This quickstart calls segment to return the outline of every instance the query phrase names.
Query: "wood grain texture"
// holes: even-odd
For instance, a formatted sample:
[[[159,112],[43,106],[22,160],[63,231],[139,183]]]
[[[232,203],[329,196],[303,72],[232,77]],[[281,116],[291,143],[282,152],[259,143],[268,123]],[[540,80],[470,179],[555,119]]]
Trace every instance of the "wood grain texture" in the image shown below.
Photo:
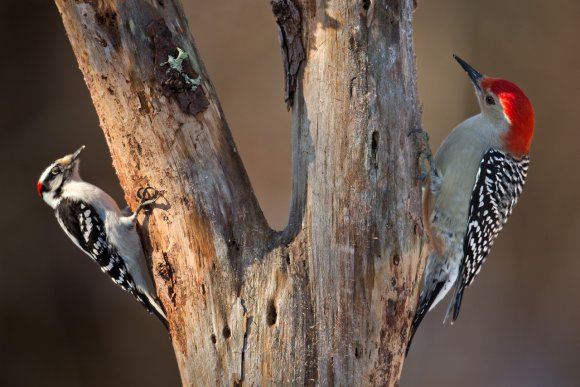
[[[416,285],[423,258],[417,139],[407,133],[420,125],[412,37],[413,1],[291,1],[299,13],[298,26],[285,25],[287,31],[300,31],[305,57],[299,65],[293,95],[293,180],[291,212],[288,227],[278,234],[268,227],[238,155],[211,82],[197,52],[179,1],[128,0],[90,1],[56,0],[68,35],[98,113],[126,199],[134,207],[136,190],[147,183],[165,192],[164,198],[141,229],[147,243],[157,290],[170,318],[171,336],[184,385],[398,385],[409,327],[416,300]],[[178,47],[188,54],[181,67],[168,64],[178,56]]]

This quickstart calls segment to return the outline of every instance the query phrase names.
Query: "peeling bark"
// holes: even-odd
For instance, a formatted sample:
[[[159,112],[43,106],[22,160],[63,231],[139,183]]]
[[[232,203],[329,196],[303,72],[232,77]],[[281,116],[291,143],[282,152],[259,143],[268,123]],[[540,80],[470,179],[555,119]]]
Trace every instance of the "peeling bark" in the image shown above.
[[[298,9],[292,0],[272,0],[271,5],[279,30],[279,38],[283,60],[285,80],[285,99],[288,109],[292,107],[297,84],[299,68],[302,62],[305,58],[304,48],[302,43],[301,28],[301,17]]]
[[[184,385],[398,385],[409,327],[416,301],[416,284],[423,259],[417,138],[406,134],[420,126],[412,39],[413,1],[321,1],[275,0],[271,3],[282,34],[281,42],[287,79],[286,100],[293,108],[293,179],[291,212],[288,227],[278,234],[268,227],[237,152],[212,85],[197,52],[179,1],[127,0],[90,1],[56,0],[68,35],[91,95],[128,203],[135,207],[134,192],[146,183],[164,191],[164,198],[142,228],[158,293],[169,315],[171,336]]]

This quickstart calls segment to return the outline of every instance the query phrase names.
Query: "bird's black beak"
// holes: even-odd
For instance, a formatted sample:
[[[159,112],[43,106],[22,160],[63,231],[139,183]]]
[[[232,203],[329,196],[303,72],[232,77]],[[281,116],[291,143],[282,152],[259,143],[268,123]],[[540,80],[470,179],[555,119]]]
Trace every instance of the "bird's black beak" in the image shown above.
[[[467,73],[471,79],[477,89],[477,90],[481,92],[481,89],[480,82],[485,77],[466,62],[459,57],[455,55],[453,55],[454,59],[458,62]]]
[[[78,150],[74,152],[72,156],[72,160],[75,161],[77,160],[80,154],[85,147],[84,145],[82,146],[78,149]]]

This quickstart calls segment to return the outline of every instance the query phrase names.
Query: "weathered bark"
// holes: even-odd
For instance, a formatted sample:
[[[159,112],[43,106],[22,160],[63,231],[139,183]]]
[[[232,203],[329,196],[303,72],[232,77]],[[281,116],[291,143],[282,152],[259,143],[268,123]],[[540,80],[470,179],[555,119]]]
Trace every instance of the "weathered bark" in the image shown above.
[[[129,0],[91,1],[55,0],[92,97],[113,158],[113,162],[129,203],[135,205],[134,192],[146,183],[164,191],[164,200],[153,212],[141,231],[147,240],[157,289],[170,319],[172,339],[184,385],[397,385],[410,322],[416,299],[415,288],[423,257],[416,138],[406,135],[419,124],[412,36],[412,0],[317,1],[279,0],[272,2],[280,28],[288,78],[286,100],[293,108],[293,180],[291,212],[288,227],[278,234],[268,227],[238,155],[212,85],[197,52],[178,0]],[[189,55],[182,63],[169,60],[178,56],[178,47]]]

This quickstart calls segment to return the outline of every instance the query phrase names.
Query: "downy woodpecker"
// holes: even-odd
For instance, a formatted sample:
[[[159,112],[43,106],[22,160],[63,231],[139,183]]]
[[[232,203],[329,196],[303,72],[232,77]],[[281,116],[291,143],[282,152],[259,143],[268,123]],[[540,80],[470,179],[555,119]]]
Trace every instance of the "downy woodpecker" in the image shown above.
[[[109,195],[99,188],[82,180],[79,174],[79,156],[84,146],[75,152],[57,160],[47,167],[40,177],[37,186],[38,193],[54,211],[58,222],[70,239],[85,253],[94,260],[111,279],[124,290],[130,293],[151,313],[155,314],[167,329],[168,327],[166,316],[144,274],[141,264],[144,256],[139,236],[136,229],[137,216],[140,210],[154,202],[158,197],[157,192],[150,187],[138,191],[140,202],[134,213],[128,216],[124,216],[115,202]]]
[[[423,217],[432,248],[432,252],[428,259],[424,275],[424,281],[411,330],[409,345],[420,323],[428,311],[441,301],[454,285],[456,290],[446,313],[444,323],[450,318],[452,323],[458,318],[464,289],[471,284],[485,260],[495,239],[510,215],[513,207],[522,191],[529,164],[529,152],[534,130],[534,114],[530,101],[518,86],[506,80],[484,76],[460,58],[454,56],[473,82],[481,112],[458,125],[444,141],[435,156],[425,186],[423,201]]]

